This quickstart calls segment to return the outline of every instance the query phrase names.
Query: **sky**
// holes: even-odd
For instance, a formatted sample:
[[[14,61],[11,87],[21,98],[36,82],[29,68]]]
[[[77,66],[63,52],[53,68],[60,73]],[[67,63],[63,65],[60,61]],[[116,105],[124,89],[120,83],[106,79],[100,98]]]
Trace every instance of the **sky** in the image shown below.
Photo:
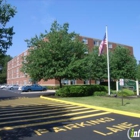
[[[82,36],[93,38],[102,39],[104,35],[106,25],[108,29],[108,41],[128,45],[133,47],[134,55],[138,62],[140,59],[140,12],[139,8],[140,4],[140,0],[7,0],[7,4],[8,3],[17,8],[17,12],[15,16],[10,21],[6,26],[14,26],[14,30],[15,34],[13,37],[13,45],[8,49],[7,54],[11,55],[12,57],[16,56],[20,54],[27,49],[27,44],[25,41],[26,39],[30,39],[41,33],[45,33],[45,29],[49,32],[52,22],[53,23],[56,19],[59,24],[63,25],[65,23],[69,23],[69,32],[73,31],[77,33]]]

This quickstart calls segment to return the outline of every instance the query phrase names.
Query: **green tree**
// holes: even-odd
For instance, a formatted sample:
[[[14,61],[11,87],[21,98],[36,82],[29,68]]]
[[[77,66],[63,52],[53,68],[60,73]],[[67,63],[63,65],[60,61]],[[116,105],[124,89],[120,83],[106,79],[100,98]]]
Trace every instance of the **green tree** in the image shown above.
[[[137,68],[136,60],[132,54],[131,53],[129,49],[121,46],[117,46],[113,52],[111,53],[110,62],[110,66],[111,78],[116,79],[122,79],[120,78],[127,79],[136,79],[136,66]]]
[[[89,65],[91,76],[92,79],[102,81],[100,80],[107,79],[107,59],[106,54],[102,54],[101,56],[98,56],[98,47],[96,47],[98,46],[94,47],[92,53],[89,54]]]
[[[9,55],[4,55],[2,59],[0,59],[0,63],[2,67],[2,70],[0,72],[0,84],[6,83],[7,77],[7,62],[11,60],[13,58]]]
[[[0,57],[4,56],[2,54],[6,52],[8,48],[12,45],[12,36],[14,35],[13,28],[14,27],[6,27],[7,21],[8,23],[13,16],[14,18],[14,16],[16,13],[16,8],[11,6],[11,5],[6,3],[6,2],[3,1],[5,0],[0,0]]]
[[[22,71],[29,74],[31,78],[32,79],[38,81],[42,79],[46,80],[50,79],[54,79],[54,78],[59,81],[60,85],[61,88],[62,86],[61,80],[65,78],[66,79],[74,79],[78,78],[80,79],[84,77],[85,66],[87,62],[85,62],[85,55],[84,53],[87,49],[83,42],[79,41],[79,36],[74,32],[69,33],[68,31],[69,27],[68,23],[63,24],[63,26],[62,26],[55,21],[52,25],[49,33],[45,32],[47,34],[41,34],[40,36],[36,36],[30,40],[26,40],[29,46],[34,46],[30,48],[29,53],[25,59],[23,63]]]

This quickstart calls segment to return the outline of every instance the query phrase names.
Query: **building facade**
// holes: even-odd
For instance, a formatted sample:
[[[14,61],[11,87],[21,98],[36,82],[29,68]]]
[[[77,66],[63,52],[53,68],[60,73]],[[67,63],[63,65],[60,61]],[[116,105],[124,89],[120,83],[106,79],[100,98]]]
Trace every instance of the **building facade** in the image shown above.
[[[21,72],[22,63],[23,59],[24,56],[28,55],[28,50],[26,50],[26,51],[15,57],[7,63],[7,84],[10,85],[16,84],[19,85],[26,85],[31,84],[31,80],[29,76],[25,73]],[[80,35],[80,40],[84,42],[88,47],[88,48],[90,52],[92,50],[94,46],[99,46],[102,40],[98,39],[92,38],[81,36]],[[79,80],[74,79],[70,80],[62,80],[62,83],[65,84],[71,85],[72,84],[88,84],[91,82],[88,80]],[[133,54],[133,47],[127,45],[123,45],[118,43],[110,42],[108,42],[108,46],[110,51],[113,51],[119,44],[119,46],[126,47],[130,50],[131,54]],[[45,81],[41,80],[38,84],[42,85],[53,86],[58,86],[59,84],[59,82],[58,81],[54,79],[52,79]],[[96,82],[93,80],[91,80],[92,85],[94,83]],[[106,47],[104,51],[106,52]]]

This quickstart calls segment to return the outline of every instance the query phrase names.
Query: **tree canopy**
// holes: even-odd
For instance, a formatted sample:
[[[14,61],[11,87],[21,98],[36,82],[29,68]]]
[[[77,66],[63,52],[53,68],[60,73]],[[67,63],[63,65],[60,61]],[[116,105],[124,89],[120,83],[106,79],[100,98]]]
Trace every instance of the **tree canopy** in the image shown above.
[[[110,66],[110,76],[111,80],[115,80],[123,78],[124,79],[136,79],[136,70],[137,70],[137,73],[139,72],[139,65],[137,68],[136,60],[129,50],[128,48],[124,47],[117,46],[113,51],[109,53],[110,63],[109,68]],[[95,80],[99,80],[99,81],[107,79],[107,55],[105,54],[100,55],[102,56],[98,56],[98,47],[94,47],[92,52],[89,55],[89,59],[88,63],[90,66],[90,68],[91,78]]]
[[[8,48],[12,45],[12,38],[14,34],[13,27],[6,27],[6,25],[10,20],[16,13],[16,8],[11,6],[11,5],[6,3],[6,2],[3,1],[5,0],[0,0],[0,56],[1,58],[2,54],[6,52]]]
[[[45,35],[43,33],[38,36],[37,35],[29,40],[25,40],[28,44],[29,48],[29,53],[24,59],[23,64],[22,71],[30,76],[33,81],[39,81],[42,79],[46,80],[51,79],[55,79],[59,81],[61,88],[62,86],[61,79],[89,79],[91,78],[95,80],[100,80],[107,79],[107,57],[105,53],[98,57],[98,47],[93,46],[93,51],[85,54],[88,50],[87,46],[83,42],[79,40],[79,35],[74,32],[69,33],[69,24],[65,23],[62,25],[58,24],[56,20],[52,25],[49,32],[45,31]],[[136,73],[137,67],[136,60],[129,50],[128,48],[117,46],[112,53],[110,51],[110,70],[111,78],[116,80],[121,78],[126,79],[136,79]]]
[[[22,71],[29,74],[31,78],[37,81],[41,80],[42,79],[46,80],[50,79],[54,79],[54,78],[59,81],[60,85],[60,87],[62,87],[61,82],[62,79],[70,79],[83,78],[85,73],[85,67],[87,64],[85,55],[85,51],[87,51],[87,48],[85,44],[81,41],[79,41],[79,35],[74,32],[69,33],[68,31],[69,27],[69,23],[65,23],[62,25],[58,24],[56,20],[52,25],[49,32],[46,31],[45,34],[40,34],[40,36],[34,36],[36,37],[29,39],[31,40],[26,40],[30,47],[29,51],[29,55],[27,55],[24,62],[23,63]]]
[[[107,59],[106,54],[102,54],[101,56],[98,56],[98,48],[96,45],[93,49],[93,50],[89,55],[89,63],[90,71],[92,79],[101,81],[103,79],[107,79]]]
[[[116,79],[136,79],[136,66],[137,68],[136,60],[128,48],[120,46],[117,46],[113,52],[111,53],[110,58],[110,66],[111,78]]]
[[[7,62],[11,60],[13,58],[9,55],[3,55],[3,56],[0,60],[0,65],[2,68],[2,70],[0,70],[0,84],[2,84],[6,83],[7,79]]]

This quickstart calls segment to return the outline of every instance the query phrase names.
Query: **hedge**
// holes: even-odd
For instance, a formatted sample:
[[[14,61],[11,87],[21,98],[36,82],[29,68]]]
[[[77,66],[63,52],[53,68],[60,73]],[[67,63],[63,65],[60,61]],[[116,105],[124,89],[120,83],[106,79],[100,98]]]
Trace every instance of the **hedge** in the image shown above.
[[[59,89],[59,86],[45,86],[48,88],[46,89],[53,90]]]
[[[66,97],[76,97],[89,96],[93,95],[95,91],[103,91],[107,92],[107,88],[106,86],[96,85],[71,85],[67,86],[63,86],[65,87],[58,89],[60,90],[57,90],[55,95],[57,96]]]
[[[123,97],[130,96],[134,96],[136,94],[131,90],[127,89],[123,89],[120,91],[118,91],[117,96],[125,96]]]

